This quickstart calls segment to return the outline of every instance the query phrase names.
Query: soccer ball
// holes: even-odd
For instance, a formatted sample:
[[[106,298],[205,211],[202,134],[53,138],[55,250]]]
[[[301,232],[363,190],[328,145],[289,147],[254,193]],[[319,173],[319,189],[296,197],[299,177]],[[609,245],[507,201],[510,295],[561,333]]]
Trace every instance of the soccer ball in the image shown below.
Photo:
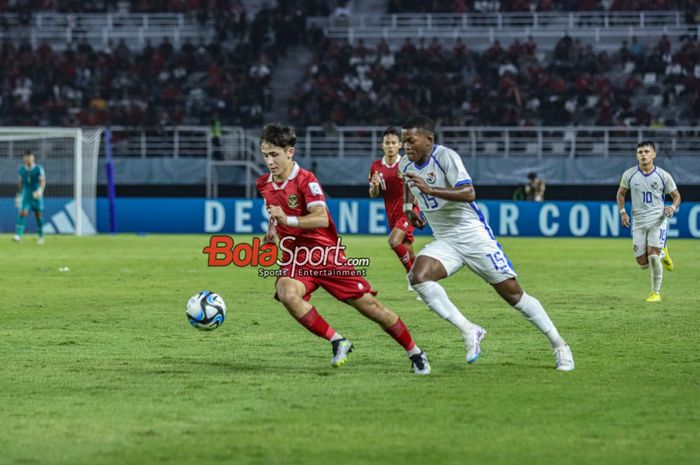
[[[187,304],[186,312],[186,316],[190,324],[194,327],[201,330],[212,330],[217,328],[224,322],[226,313],[226,304],[219,294],[209,291],[202,291],[190,298]]]

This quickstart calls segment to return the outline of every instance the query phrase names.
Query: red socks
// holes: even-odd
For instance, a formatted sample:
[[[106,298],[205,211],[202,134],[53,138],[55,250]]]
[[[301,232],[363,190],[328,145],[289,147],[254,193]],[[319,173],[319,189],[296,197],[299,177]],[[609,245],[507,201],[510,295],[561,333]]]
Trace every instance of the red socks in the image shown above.
[[[405,268],[408,273],[413,265],[413,260],[410,255],[408,248],[402,244],[400,244],[392,248],[401,261]]]
[[[313,308],[297,321],[314,334],[330,341],[332,337],[336,334],[335,330],[331,327],[317,311]],[[396,323],[387,329],[385,331],[408,352],[416,346],[409,331],[400,318]]]
[[[302,325],[315,335],[330,340],[335,333],[335,331],[316,310],[313,306],[303,317],[297,320]]]
[[[385,330],[391,337],[395,340],[407,351],[409,351],[415,347],[415,344],[409,331],[401,319],[397,319],[399,320],[392,326]]]

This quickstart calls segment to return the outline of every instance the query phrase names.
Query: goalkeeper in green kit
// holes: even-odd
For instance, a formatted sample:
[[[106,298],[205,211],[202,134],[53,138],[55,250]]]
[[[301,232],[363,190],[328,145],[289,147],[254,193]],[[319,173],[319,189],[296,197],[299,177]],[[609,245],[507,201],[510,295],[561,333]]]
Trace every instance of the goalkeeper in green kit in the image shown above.
[[[19,210],[16,227],[16,233],[13,239],[17,242],[21,241],[24,231],[26,219],[30,210],[34,211],[37,223],[38,237],[38,244],[44,244],[43,227],[43,217],[44,203],[43,194],[46,184],[44,168],[42,166],[35,163],[35,154],[31,151],[26,151],[23,157],[23,164],[18,168],[19,180],[18,193],[15,200],[16,206]]]

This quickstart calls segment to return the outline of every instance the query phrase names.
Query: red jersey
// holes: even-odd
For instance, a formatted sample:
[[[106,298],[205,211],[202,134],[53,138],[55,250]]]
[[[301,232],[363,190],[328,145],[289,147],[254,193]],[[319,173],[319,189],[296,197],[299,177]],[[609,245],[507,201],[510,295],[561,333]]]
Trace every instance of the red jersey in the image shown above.
[[[310,213],[309,209],[315,205],[326,205],[325,196],[317,179],[313,173],[301,168],[298,164],[294,162],[294,166],[287,180],[279,184],[274,182],[271,174],[267,174],[258,178],[256,186],[268,206],[280,206],[287,216],[305,216]],[[338,236],[336,228],[330,215],[327,211],[329,223],[326,228],[303,229],[278,223],[275,229],[280,240],[288,236],[293,236],[296,240],[288,244],[287,248],[294,249],[302,245],[311,248],[317,246],[333,246],[337,244]]]
[[[373,162],[371,166],[368,178],[370,180],[375,172],[380,174],[384,178],[385,188],[379,190],[380,194],[384,198],[385,208],[391,229],[400,221],[407,221],[403,212],[403,181],[398,175],[398,166],[401,158],[400,155],[392,165],[387,164],[384,157]]]

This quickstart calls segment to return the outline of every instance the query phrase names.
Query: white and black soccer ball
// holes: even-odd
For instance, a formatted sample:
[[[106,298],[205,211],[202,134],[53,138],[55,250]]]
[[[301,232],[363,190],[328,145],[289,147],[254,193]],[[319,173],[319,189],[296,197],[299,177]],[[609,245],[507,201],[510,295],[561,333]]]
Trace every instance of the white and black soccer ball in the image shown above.
[[[193,327],[202,330],[212,330],[217,328],[224,322],[226,314],[226,305],[221,296],[216,293],[209,291],[202,291],[188,300],[186,311],[186,315],[189,322]]]

